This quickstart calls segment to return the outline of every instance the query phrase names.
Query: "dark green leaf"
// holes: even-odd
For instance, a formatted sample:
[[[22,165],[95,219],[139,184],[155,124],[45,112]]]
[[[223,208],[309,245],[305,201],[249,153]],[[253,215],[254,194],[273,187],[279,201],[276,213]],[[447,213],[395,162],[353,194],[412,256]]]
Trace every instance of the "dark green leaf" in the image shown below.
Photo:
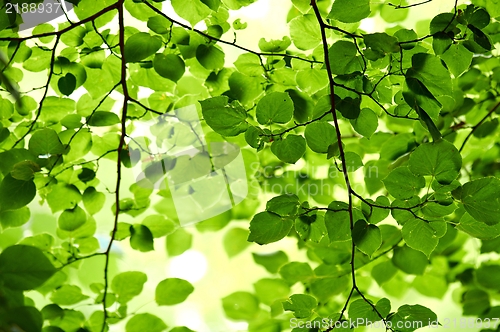
[[[179,56],[175,54],[156,54],[154,58],[153,63],[154,68],[159,75],[172,81],[176,82],[184,75],[185,69],[185,64],[183,60]]]
[[[223,51],[218,48],[214,46],[207,46],[202,44],[197,47],[196,53],[196,57],[200,64],[205,68],[209,70],[216,70],[221,69],[224,65],[224,60],[225,56]]]
[[[0,278],[7,287],[18,290],[30,290],[40,286],[52,276],[57,271],[52,264],[40,249],[31,246],[23,245],[14,245],[3,250],[0,254]]]
[[[143,252],[154,250],[153,240],[153,236],[150,230],[144,225],[137,224],[130,227],[130,244],[133,249]]]
[[[95,126],[99,127],[104,126],[110,126],[119,123],[120,121],[119,116],[112,112],[102,111],[96,111],[91,117],[87,123],[91,126]]]
[[[376,225],[370,224],[363,220],[358,220],[355,224],[352,233],[352,237],[355,244],[358,249],[367,255],[371,257],[375,252],[382,244],[382,238],[380,230]]]
[[[36,192],[36,186],[32,180],[26,181],[14,179],[10,174],[5,176],[0,184],[0,211],[13,210],[21,208],[25,206],[31,202],[35,198]]]
[[[149,35],[148,33],[140,32],[133,35],[128,38],[125,44],[124,57],[125,55],[126,62],[138,62],[154,54],[161,48],[162,44],[161,40],[158,37]]]
[[[58,80],[58,87],[62,94],[68,96],[75,90],[76,86],[77,83],[76,78],[73,74],[69,73],[62,77]]]

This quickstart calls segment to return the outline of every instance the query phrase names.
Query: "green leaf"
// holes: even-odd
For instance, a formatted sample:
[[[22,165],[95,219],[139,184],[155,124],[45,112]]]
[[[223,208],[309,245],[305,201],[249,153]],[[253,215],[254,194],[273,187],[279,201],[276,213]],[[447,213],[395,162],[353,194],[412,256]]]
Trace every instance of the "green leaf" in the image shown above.
[[[262,212],[255,215],[250,223],[250,234],[248,238],[248,241],[257,243],[261,245],[270,243],[278,241],[285,237],[290,231],[293,225],[293,221],[289,219],[285,219],[276,214],[268,212]]]
[[[147,21],[147,26],[148,28],[156,33],[161,34],[167,34],[171,31],[170,30],[169,28],[172,24],[168,19],[162,16],[158,15],[153,15],[155,16],[150,16]]]
[[[397,8],[388,4],[392,4],[391,0],[386,0],[384,4],[380,7],[380,15],[384,20],[384,21],[388,23],[392,23],[399,22],[405,20],[409,12],[409,8]],[[407,0],[403,0],[399,3],[403,6],[408,4]],[[415,38],[410,39],[417,39],[416,35]]]
[[[259,76],[265,73],[262,65],[259,60],[259,57],[254,54],[242,53],[234,63],[235,67],[242,73],[249,76]]]
[[[366,34],[363,36],[366,46],[374,52],[383,56],[389,53],[394,53],[399,51],[398,39],[385,33],[373,33],[371,34]]]
[[[65,76],[61,77],[58,81],[58,87],[62,94],[69,96],[75,90],[77,82],[76,78],[73,74],[69,73],[68,72]]]
[[[259,301],[267,305],[272,305],[273,302],[286,298],[290,292],[290,288],[288,284],[282,279],[277,279],[265,278],[261,279],[254,284],[255,293]]]
[[[125,44],[124,55],[126,62],[138,62],[154,54],[162,47],[162,43],[161,39],[155,36],[152,36],[147,33],[140,32],[133,35],[128,38]]]
[[[376,225],[370,224],[363,220],[358,220],[355,224],[352,233],[352,237],[355,244],[358,249],[367,255],[371,257],[382,244],[382,238],[380,230]]]
[[[307,14],[296,17],[290,21],[290,35],[293,42],[296,47],[301,50],[309,50],[314,48],[321,43],[321,31],[317,20],[314,14]]]
[[[370,303],[367,302],[363,299],[359,299],[350,303],[348,311],[349,319],[353,321],[358,321],[362,322],[361,326],[370,325],[368,324],[376,322],[381,320],[377,313]]]
[[[389,259],[388,261],[381,263],[378,264],[374,266],[371,272],[371,275],[376,282],[380,285],[387,282],[397,273],[397,269],[394,265]]]
[[[402,332],[410,332],[414,331],[418,328],[424,327],[432,324],[436,324],[437,320],[436,314],[429,309],[423,306],[419,305],[404,305],[399,307],[397,312],[392,315],[388,320],[394,325],[392,326],[398,326],[398,330]]]
[[[430,274],[431,273],[425,273],[427,274],[416,276],[412,284],[412,285],[418,292],[426,296],[435,298],[442,299],[447,292],[448,288],[448,284],[446,279],[442,276]]]
[[[327,122],[317,121],[307,125],[304,134],[307,144],[312,151],[319,153],[327,153],[330,146],[336,144],[337,144],[337,137],[335,127]]]
[[[351,119],[350,122],[356,132],[369,139],[375,132],[378,126],[378,118],[375,112],[368,108],[362,108],[359,115],[356,119]]]
[[[66,210],[62,212],[58,219],[58,227],[62,230],[70,232],[74,231],[79,228],[85,224],[87,220],[87,216],[84,210],[77,206],[74,209]]]
[[[10,173],[10,174],[13,178],[17,180],[28,181],[33,179],[35,175],[36,172],[40,172],[41,170],[40,166],[36,163],[32,161],[26,160],[28,161],[23,161],[16,164],[15,164]]]
[[[445,140],[441,140],[430,143],[426,143],[419,146],[410,154],[409,163],[409,170],[418,176],[432,175],[440,184],[448,184],[455,180],[459,174],[462,164],[462,159],[460,153],[453,144]]]
[[[241,228],[232,228],[224,235],[223,244],[225,251],[229,258],[233,257],[237,255],[247,248],[251,244],[247,241],[248,235],[248,230]]]
[[[187,20],[193,27],[199,22],[207,17],[211,13],[211,9],[205,4],[199,0],[171,0],[172,6],[177,14],[181,17]]]
[[[52,264],[40,249],[31,246],[23,245],[16,245],[5,248],[0,254],[0,278],[6,287],[17,290],[29,290],[34,289],[40,286],[52,276],[57,271]]]
[[[236,320],[250,320],[254,318],[257,314],[259,310],[259,301],[253,294],[246,292],[238,291],[240,292],[235,292],[223,298],[222,299],[222,305],[225,313],[228,318]]]
[[[425,187],[425,180],[423,176],[412,173],[408,167],[404,166],[393,169],[386,178],[382,180],[387,190],[390,194],[396,198],[401,199],[406,199],[418,194],[421,189]]]
[[[114,277],[111,284],[111,288],[113,292],[117,295],[118,299],[117,299],[120,304],[125,304],[138,295],[142,292],[144,284],[147,280],[147,275],[142,272],[132,271],[128,271],[119,274]]]
[[[248,24],[240,21],[242,20],[238,18],[238,19],[235,20],[232,25],[234,30],[243,30],[247,28]]]
[[[191,248],[193,236],[183,228],[179,228],[171,234],[167,235],[166,242],[166,247],[168,255],[172,257],[180,255],[186,251]]]
[[[194,291],[194,287],[187,281],[183,279],[175,278],[167,278],[159,283],[156,288],[155,295],[155,300],[158,305],[175,305],[184,302],[190,294]]]
[[[268,272],[273,273],[277,273],[282,265],[288,262],[288,258],[286,254],[282,251],[276,251],[276,252],[265,254],[252,253],[253,258],[256,264],[263,266]]]
[[[3,315],[5,315],[7,322],[11,324],[11,327],[21,330],[25,332],[37,332],[42,330],[43,323],[43,319],[42,315],[35,307],[29,306],[19,306],[12,308],[8,309]]]
[[[467,212],[475,219],[488,225],[497,225],[500,221],[500,180],[497,178],[491,177],[487,177],[468,182],[462,186],[460,198]]]
[[[303,70],[298,71],[296,77],[296,81],[301,90],[309,94],[313,94],[326,87],[329,83],[328,78],[327,71],[323,69],[308,68]]]
[[[248,125],[246,121],[247,114],[241,105],[234,103],[228,104],[228,97],[224,96],[219,96],[201,101],[200,101],[204,118],[208,125],[216,132],[224,136],[235,136],[243,132],[247,129]]]
[[[500,266],[491,264],[482,264],[475,272],[478,283],[483,287],[497,291],[500,290]]]
[[[430,32],[432,35],[442,31],[446,32],[452,30],[456,25],[456,21],[454,24],[454,15],[451,13],[440,13],[431,20],[429,28]]]
[[[195,331],[190,329],[184,326],[180,327],[176,327],[170,330],[169,332],[197,332]]]
[[[370,0],[335,0],[331,8],[328,18],[332,18],[344,23],[355,23],[369,16],[371,12],[370,7]]]
[[[185,69],[185,64],[181,57],[175,54],[156,54],[153,61],[153,65],[155,70],[159,75],[172,81],[176,82],[184,75]]]
[[[295,262],[291,262],[284,265],[280,268],[279,272],[282,278],[288,282],[291,286],[297,282],[305,282],[309,280],[314,277],[314,273],[309,264],[307,263]]]
[[[266,125],[274,123],[287,123],[292,119],[294,110],[294,106],[293,102],[287,93],[277,92],[273,92],[263,97],[257,104],[256,115],[258,122],[263,125]]]
[[[200,43],[196,51],[196,58],[203,67],[209,70],[217,70],[221,69],[224,65],[224,60],[225,56],[223,51],[216,47],[212,45],[208,46]]]
[[[462,302],[463,304],[463,315],[483,315],[491,307],[489,295],[488,293],[482,290],[478,289],[470,289],[463,294],[463,298]]]
[[[150,215],[145,218],[141,223],[146,226],[151,232],[154,238],[159,238],[167,235],[172,233],[176,230],[177,226],[174,222],[160,215]]]
[[[30,203],[35,197],[36,193],[36,186],[32,180],[26,181],[14,179],[10,174],[5,176],[0,184],[0,211],[11,210],[15,210],[23,207]]]
[[[415,110],[430,132],[433,134],[433,130],[437,132],[440,137],[439,131],[432,120],[438,119],[442,105],[419,80],[407,77],[405,81],[405,88],[403,92],[403,96],[405,101],[411,108]],[[433,136],[434,139],[438,139]]]
[[[439,32],[433,36],[433,44],[432,44],[434,52],[437,55],[442,55],[452,44],[452,40],[447,34],[443,32]]]
[[[105,201],[105,196],[103,193],[99,192],[93,187],[89,187],[87,188],[86,188],[83,194],[83,200],[84,206],[88,213],[92,215],[95,214],[101,210],[104,205]]]
[[[31,214],[29,207],[24,207],[14,210],[8,210],[0,212],[0,225],[5,229],[11,227],[18,227],[23,225],[27,223],[30,219]]]
[[[408,246],[414,249],[423,252],[428,258],[434,250],[438,244],[439,240],[441,234],[432,227],[433,223],[429,223],[419,219],[414,219],[404,223],[402,231],[403,238]]]
[[[276,196],[267,202],[266,206],[266,210],[276,214],[283,217],[288,216],[294,216],[297,214],[299,205],[300,205],[299,198],[295,195],[290,195],[286,194],[284,195]]]
[[[37,156],[44,155],[53,155],[60,154],[64,152],[64,148],[56,132],[52,129],[48,128],[44,128],[37,131],[31,136],[29,143],[29,149],[33,154]]]
[[[271,150],[281,161],[292,164],[296,163],[303,155],[306,150],[306,142],[303,136],[290,134],[283,140],[275,140],[271,146]]]
[[[325,215],[325,225],[329,236],[330,242],[342,241],[346,241],[351,240],[350,219],[348,209],[348,205],[343,202],[338,202],[334,201],[329,205],[328,210]]]
[[[92,126],[100,127],[105,126],[110,126],[115,124],[120,123],[120,119],[116,113],[105,111],[96,111],[91,117],[88,122],[89,125]]]
[[[389,199],[385,196],[379,196],[374,203],[372,199],[367,199],[367,201],[374,204],[380,206],[384,206],[388,208],[381,208],[370,206],[364,202],[362,202],[362,211],[365,216],[370,223],[375,224],[379,222],[384,220],[389,215],[390,211],[389,207],[390,205]]]
[[[435,97],[452,94],[452,89],[451,78],[448,70],[443,65],[439,58],[430,54],[420,53],[412,55],[412,67],[407,72],[405,76],[415,78],[422,82],[425,86]]]
[[[478,0],[474,1],[474,5],[480,6],[486,9],[487,11],[492,17],[496,17],[500,16],[500,7],[499,9],[500,4],[500,0]]]
[[[153,236],[150,230],[144,225],[137,224],[130,226],[130,244],[133,249],[143,252],[154,250]]]
[[[401,270],[406,273],[411,274],[419,275],[423,274],[428,263],[426,256],[421,252],[413,249],[405,245],[406,246],[394,248],[394,253],[392,259],[392,263]]]
[[[281,40],[270,40],[268,43],[265,38],[261,38],[259,41],[258,45],[259,49],[263,52],[282,52],[286,50],[291,44],[291,40],[288,36],[284,36]]]
[[[144,331],[157,332],[161,332],[166,330],[167,326],[163,321],[163,320],[152,314],[148,313],[139,313],[141,314],[136,314],[131,317],[128,321],[125,327],[125,332],[139,332]]]
[[[309,295],[303,294],[294,294],[286,301],[282,303],[284,311],[292,311],[296,318],[307,318],[311,316],[313,311],[318,305],[317,300],[313,297]]]
[[[350,74],[358,71],[362,71],[362,63],[361,59],[357,55],[357,49],[353,42],[341,40],[334,43],[329,49],[329,56],[331,69],[333,74],[340,75]]]
[[[465,213],[460,220],[459,224],[458,224],[456,228],[474,237],[484,240],[488,240],[496,238],[500,235],[500,223],[495,224],[491,226],[482,222],[478,221],[472,217],[469,213]]]
[[[80,302],[90,297],[82,294],[80,287],[72,285],[63,285],[54,291],[50,297],[51,301],[59,305],[72,305]]]

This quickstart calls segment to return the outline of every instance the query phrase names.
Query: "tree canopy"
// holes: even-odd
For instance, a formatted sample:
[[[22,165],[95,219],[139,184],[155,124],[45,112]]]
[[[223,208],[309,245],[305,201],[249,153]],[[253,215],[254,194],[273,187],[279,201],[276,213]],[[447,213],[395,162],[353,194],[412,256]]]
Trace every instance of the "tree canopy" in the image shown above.
[[[207,297],[204,306],[218,308],[229,321],[244,322],[247,331],[355,331],[371,325],[395,332],[409,332],[425,327],[498,331],[500,276],[500,138],[498,129],[500,109],[500,4],[498,0],[446,1],[448,8],[428,19],[406,24],[413,11],[433,1],[291,0],[286,10],[288,34],[278,39],[262,37],[254,49],[237,36],[252,25],[235,16],[256,0],[66,0],[72,11],[61,13],[61,23],[43,22],[28,30],[19,29],[28,12],[48,13],[48,0],[0,1],[0,331],[192,331],[189,326],[172,326],[175,306],[210,288],[182,277],[150,271],[146,262],[159,263],[157,252],[181,258],[196,243],[218,232],[225,252],[210,252],[206,255],[251,256],[253,269],[266,269],[266,278],[244,280],[245,287],[218,298]],[[438,316],[426,296],[444,304],[451,300],[462,307],[461,319]],[[137,254],[145,265],[121,264]],[[367,21],[382,19],[388,24],[368,29]],[[410,302],[405,294],[413,291],[423,295]],[[213,266],[220,280],[229,272]],[[259,248],[279,248],[263,255]]]

